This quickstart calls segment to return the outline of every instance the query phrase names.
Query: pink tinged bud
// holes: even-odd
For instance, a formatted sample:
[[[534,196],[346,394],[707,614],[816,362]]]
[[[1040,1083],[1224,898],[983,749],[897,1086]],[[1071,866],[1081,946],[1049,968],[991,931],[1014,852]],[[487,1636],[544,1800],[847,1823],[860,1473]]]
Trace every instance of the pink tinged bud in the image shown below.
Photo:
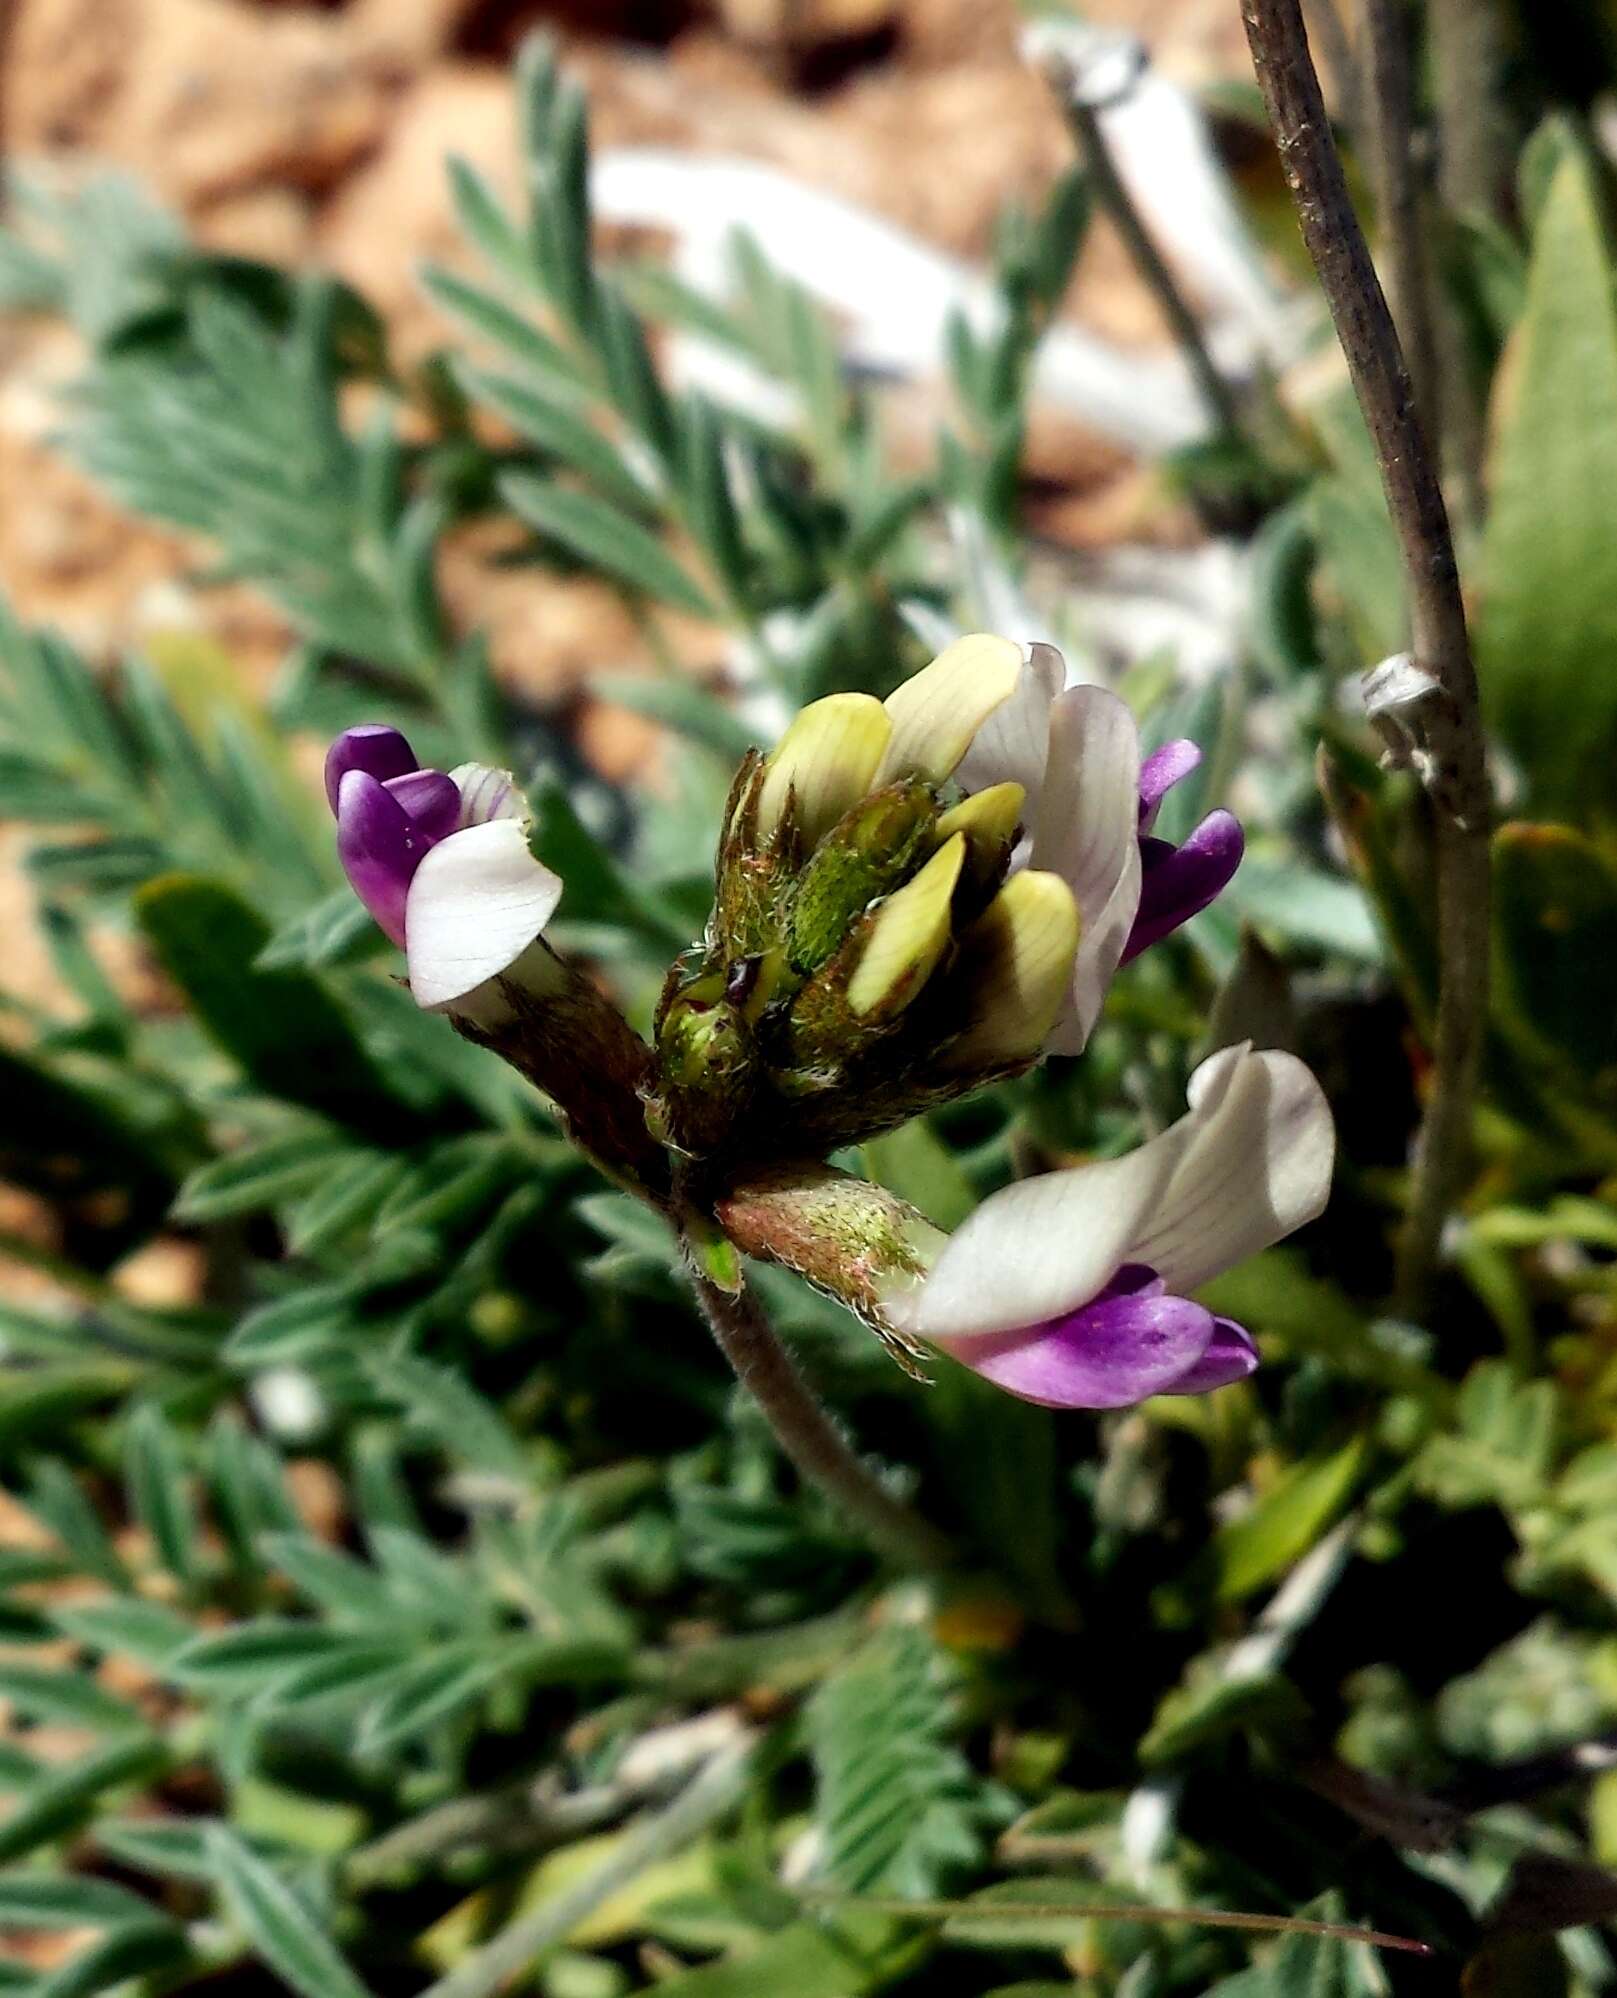
[[[387,724],[367,724],[345,731],[332,746],[326,761],[327,791],[338,820],[338,855],[355,892],[388,936],[402,948],[411,945],[410,896],[422,862],[431,850],[495,823],[525,819],[526,806],[509,773],[471,762],[448,774],[421,768],[405,737]],[[412,949],[412,981],[421,989],[458,998],[482,980],[460,983],[462,968],[504,970],[539,932],[554,906],[550,875],[530,858],[521,826],[513,825],[492,844],[476,840],[435,876],[439,889],[422,903],[430,933],[420,975]],[[451,885],[462,906],[453,906],[442,891]],[[468,932],[481,930],[480,941],[468,943]]]
[[[1228,811],[1218,810],[1203,820],[1179,847],[1153,837],[1141,839],[1142,879],[1139,906],[1122,956],[1125,963],[1166,936],[1212,903],[1237,871],[1244,852],[1244,834],[1239,822]]]
[[[351,771],[361,771],[379,782],[385,782],[418,770],[418,761],[407,740],[397,729],[385,724],[363,724],[344,731],[332,744],[325,761],[325,788],[331,810],[337,814],[341,779]]]
[[[1050,1407],[1103,1409],[1131,1406],[1158,1393],[1200,1393],[1242,1377],[1256,1365],[1256,1352],[1245,1330],[1188,1299],[1167,1294],[1163,1280],[1147,1266],[1130,1265],[1120,1269],[1098,1296],[1077,1310],[1043,1324],[975,1342],[957,1354],[971,1368],[1016,1397]]]

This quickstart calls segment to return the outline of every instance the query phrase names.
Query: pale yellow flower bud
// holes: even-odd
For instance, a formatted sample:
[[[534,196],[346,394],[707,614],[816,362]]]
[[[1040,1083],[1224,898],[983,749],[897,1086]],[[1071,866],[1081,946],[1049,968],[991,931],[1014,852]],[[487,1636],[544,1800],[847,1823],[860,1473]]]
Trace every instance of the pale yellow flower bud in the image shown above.
[[[910,1003],[929,977],[950,938],[952,898],[966,857],[966,839],[958,834],[940,848],[907,884],[882,902],[874,918],[867,943],[847,988],[847,1004],[854,1017],[863,1019],[880,1010],[892,1014]]]
[[[1039,1051],[1069,996],[1081,922],[1071,888],[1055,874],[1029,870],[1012,877],[963,940],[960,975],[967,983],[972,1024],[948,1054],[951,1068],[986,1070],[1023,1063]]]
[[[939,784],[953,773],[985,720],[1011,696],[1025,664],[1021,648],[1007,639],[976,633],[953,642],[925,668],[898,687],[884,705],[893,730],[875,780],[878,784],[911,774]]]
[[[792,798],[795,822],[809,848],[872,788],[894,729],[885,707],[870,695],[851,693],[826,696],[799,712],[770,758],[758,805],[757,833],[762,840],[774,835]]]

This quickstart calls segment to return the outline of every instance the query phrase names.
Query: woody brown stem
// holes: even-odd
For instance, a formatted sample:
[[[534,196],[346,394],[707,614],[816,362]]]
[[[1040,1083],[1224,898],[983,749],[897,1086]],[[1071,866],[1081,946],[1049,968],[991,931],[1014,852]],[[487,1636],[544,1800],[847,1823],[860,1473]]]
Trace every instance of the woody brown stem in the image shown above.
[[[1436,824],[1439,973],[1433,1081],[1415,1151],[1409,1208],[1399,1250],[1398,1291],[1404,1309],[1417,1309],[1431,1282],[1443,1227],[1468,1171],[1473,1104],[1486,1021],[1490,903],[1489,796],[1478,692],[1451,534],[1435,465],[1414,404],[1404,353],[1351,202],[1313,65],[1299,0],[1243,0],[1243,15],[1255,66],[1305,241],[1330,307],[1371,437],[1406,576],[1415,662],[1436,682],[1420,718],[1426,739],[1423,766]]]

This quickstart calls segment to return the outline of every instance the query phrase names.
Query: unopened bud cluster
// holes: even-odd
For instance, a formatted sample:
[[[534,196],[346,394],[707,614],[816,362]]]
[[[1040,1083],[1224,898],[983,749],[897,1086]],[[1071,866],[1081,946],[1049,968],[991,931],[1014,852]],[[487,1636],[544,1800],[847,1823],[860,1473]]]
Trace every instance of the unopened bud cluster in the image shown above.
[[[1012,869],[1026,793],[1011,781],[965,796],[952,776],[1001,674],[1016,670],[1014,650],[990,639],[958,656],[919,714],[901,694],[885,705],[865,695],[833,695],[804,710],[772,756],[753,753],[741,767],[727,806],[717,861],[716,906],[704,940],[672,968],[657,1014],[655,1123],[677,1152],[737,1162],[819,1154],[895,1126],[932,1104],[1019,1070],[1035,1060],[1067,991],[1080,925],[1072,891],[1053,874]]]

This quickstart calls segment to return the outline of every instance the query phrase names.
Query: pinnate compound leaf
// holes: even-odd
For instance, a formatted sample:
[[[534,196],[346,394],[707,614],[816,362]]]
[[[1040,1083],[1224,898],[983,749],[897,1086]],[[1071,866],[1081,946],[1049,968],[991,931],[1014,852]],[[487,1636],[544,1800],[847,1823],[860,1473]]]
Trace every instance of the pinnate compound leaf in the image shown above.
[[[848,1892],[926,1896],[979,1860],[995,1801],[950,1741],[953,1704],[936,1649],[922,1630],[906,1627],[882,1633],[862,1647],[813,1697],[805,1712],[817,1782],[816,1816],[825,1844],[824,1870],[830,1883]]]

